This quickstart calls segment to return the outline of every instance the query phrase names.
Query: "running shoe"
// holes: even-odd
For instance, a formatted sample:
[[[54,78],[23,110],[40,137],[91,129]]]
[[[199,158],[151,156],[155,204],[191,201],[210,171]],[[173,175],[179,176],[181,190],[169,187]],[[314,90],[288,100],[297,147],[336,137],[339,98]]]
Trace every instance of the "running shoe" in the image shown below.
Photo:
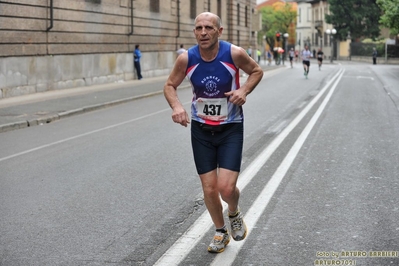
[[[230,236],[228,232],[226,231],[225,233],[216,231],[216,232],[209,246],[208,247],[208,252],[213,253],[220,253],[224,251],[225,247],[229,244],[230,240]]]
[[[231,234],[233,238],[235,241],[239,241],[244,240],[247,234],[247,227],[244,221],[243,220],[243,215],[239,210],[238,213],[234,216],[229,216],[229,218],[231,229]]]

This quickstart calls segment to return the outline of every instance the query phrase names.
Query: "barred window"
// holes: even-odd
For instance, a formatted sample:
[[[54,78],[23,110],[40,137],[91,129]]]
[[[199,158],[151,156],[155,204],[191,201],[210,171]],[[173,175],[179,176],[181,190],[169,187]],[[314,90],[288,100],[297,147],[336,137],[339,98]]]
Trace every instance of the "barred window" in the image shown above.
[[[152,12],[159,13],[160,11],[160,0],[150,0],[150,11]]]
[[[101,4],[101,0],[84,0],[87,2],[97,4]]]
[[[298,22],[301,23],[301,17],[302,11],[301,13],[301,8],[299,8],[298,13]]]
[[[190,0],[190,17],[193,19],[195,19],[197,15],[196,12],[197,14],[196,7],[196,0]]]

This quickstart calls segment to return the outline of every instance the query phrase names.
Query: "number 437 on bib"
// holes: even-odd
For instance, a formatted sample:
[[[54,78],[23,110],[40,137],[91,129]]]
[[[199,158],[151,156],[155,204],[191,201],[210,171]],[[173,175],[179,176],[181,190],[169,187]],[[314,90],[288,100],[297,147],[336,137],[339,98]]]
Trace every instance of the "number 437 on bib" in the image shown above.
[[[212,99],[204,98],[198,98],[197,101],[197,108],[198,116],[204,119],[212,120],[214,121],[218,121],[225,120],[227,117],[228,111],[227,102],[227,98],[210,98]]]

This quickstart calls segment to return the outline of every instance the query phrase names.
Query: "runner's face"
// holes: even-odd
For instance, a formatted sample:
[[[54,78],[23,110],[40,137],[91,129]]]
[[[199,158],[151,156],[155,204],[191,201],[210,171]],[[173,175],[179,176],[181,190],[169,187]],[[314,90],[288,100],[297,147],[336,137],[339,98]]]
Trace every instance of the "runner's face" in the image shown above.
[[[194,30],[194,33],[200,48],[205,49],[212,49],[218,41],[223,29],[222,27],[218,28],[216,23],[217,19],[216,17],[209,15],[199,15],[197,18]]]

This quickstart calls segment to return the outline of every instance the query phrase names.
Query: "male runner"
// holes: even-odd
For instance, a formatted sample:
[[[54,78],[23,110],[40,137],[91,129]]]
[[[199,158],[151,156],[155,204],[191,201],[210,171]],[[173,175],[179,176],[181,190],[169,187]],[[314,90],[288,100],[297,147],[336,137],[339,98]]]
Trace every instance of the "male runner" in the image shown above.
[[[319,70],[321,70],[321,68],[323,60],[324,54],[321,49],[322,48],[319,48],[317,54],[317,58],[318,62]]]
[[[310,59],[312,56],[312,54],[310,50],[309,49],[308,45],[305,45],[305,49],[302,52],[302,58],[304,70],[304,74],[307,80],[309,71],[310,65]]]
[[[209,252],[217,253],[223,252],[230,239],[230,233],[235,241],[243,240],[247,234],[247,228],[243,220],[243,215],[239,207],[240,192],[236,185],[241,165],[243,141],[243,111],[242,106],[246,101],[247,95],[251,93],[262,78],[263,72],[257,63],[248,55],[244,49],[224,41],[219,40],[223,30],[220,18],[213,13],[205,12],[197,16],[195,23],[194,34],[198,44],[177,58],[173,69],[164,87],[164,95],[172,109],[172,118],[174,122],[186,127],[190,122],[189,116],[179,100],[176,90],[187,75],[192,85],[193,96],[191,107],[191,139],[195,165],[201,181],[204,194],[204,200],[216,229],[215,234],[208,248]],[[228,215],[230,223],[230,229],[225,224],[221,199],[228,204]],[[247,81],[240,87],[239,72],[241,68],[248,76]]]

